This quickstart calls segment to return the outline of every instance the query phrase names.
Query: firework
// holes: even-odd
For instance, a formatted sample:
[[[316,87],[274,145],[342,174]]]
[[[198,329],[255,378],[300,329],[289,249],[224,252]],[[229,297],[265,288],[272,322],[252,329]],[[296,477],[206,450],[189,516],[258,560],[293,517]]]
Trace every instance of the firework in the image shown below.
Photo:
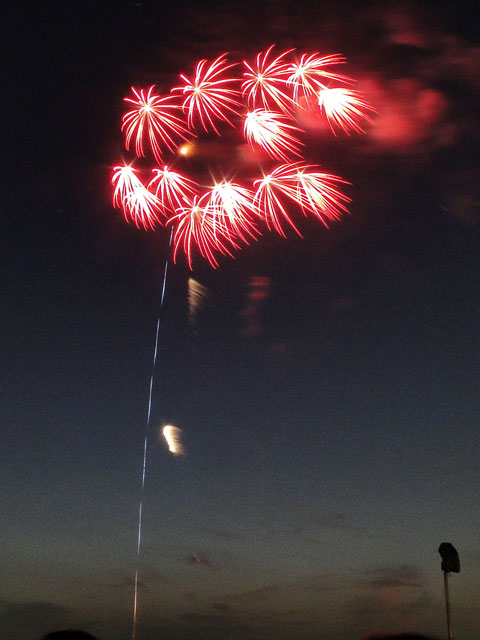
[[[285,181],[285,176],[289,180],[291,179],[289,165],[282,165],[269,174],[265,176],[260,180],[255,180],[254,185],[257,189],[254,200],[256,206],[262,213],[269,229],[273,229],[286,239],[286,235],[282,225],[282,220],[289,225],[301,236],[300,232],[295,225],[290,214],[286,209],[282,201],[279,196],[285,194],[285,190],[289,183]]]
[[[339,64],[344,62],[343,57],[337,54],[319,57],[318,52],[310,55],[303,54],[298,62],[288,66],[288,84],[293,88],[293,99],[298,104],[301,97],[308,101],[310,97],[317,95],[319,90],[325,87],[325,80],[334,80],[338,81],[351,82],[346,76],[341,75],[325,70],[328,66]]]
[[[242,246],[259,237],[262,224],[284,236],[289,226],[300,234],[296,218],[297,214],[312,215],[325,225],[340,218],[347,210],[348,198],[341,191],[342,179],[324,172],[305,161],[302,132],[297,119],[300,109],[315,109],[328,123],[332,132],[361,133],[374,110],[358,92],[347,88],[353,81],[335,69],[346,61],[339,53],[321,56],[318,52],[293,54],[293,49],[277,52],[273,44],[242,65],[235,76],[236,63],[228,60],[226,52],[212,60],[202,59],[195,64],[191,75],[180,74],[181,84],[171,89],[170,95],[162,97],[156,93],[154,84],[147,89],[132,88],[133,96],[125,99],[133,108],[123,116],[122,126],[125,136],[125,146],[142,158],[150,149],[157,163],[149,182],[144,181],[130,165],[114,167],[114,206],[122,208],[126,220],[146,229],[153,229],[161,222],[171,225],[174,260],[182,250],[186,255],[188,265],[192,270],[194,257],[198,254],[216,268],[220,255],[231,256]],[[253,180],[253,190],[239,176],[232,180],[222,180],[207,188],[188,177],[183,169],[172,168],[176,162],[184,167],[192,147],[190,142],[200,128],[220,135],[219,122],[242,128],[244,137],[251,147],[265,152],[259,158],[278,161],[283,164],[263,170],[263,176]],[[191,165],[197,170],[201,152],[201,144]],[[177,156],[165,162],[162,155],[167,151]]]
[[[138,227],[142,226],[146,229],[154,229],[156,225],[160,222],[158,215],[161,209],[161,204],[158,198],[146,188],[136,174],[132,166],[124,165],[114,167],[114,173],[112,179],[112,183],[114,187],[113,203],[115,207],[122,208],[127,221],[132,221]]]
[[[153,169],[155,176],[148,185],[148,189],[154,192],[160,203],[164,211],[168,210],[173,213],[177,208],[182,206],[192,198],[197,192],[197,185],[191,180],[178,172],[173,171],[166,165],[161,169]]]
[[[252,191],[238,184],[224,180],[224,181],[215,184],[211,189],[208,196],[208,207],[214,213],[214,217],[221,220],[226,229],[229,229],[232,234],[245,242],[250,238],[256,238],[258,231],[252,219],[252,215],[259,215],[253,202],[253,195]]]
[[[215,252],[233,257],[231,249],[238,249],[239,245],[235,241],[232,233],[208,203],[208,193],[200,198],[194,197],[193,201],[177,209],[178,213],[170,218],[167,223],[175,223],[173,239],[173,258],[175,263],[180,246],[185,253],[189,267],[192,269],[193,252],[196,247],[200,254],[204,258],[214,267],[218,267],[218,261]]]
[[[216,134],[220,135],[214,123],[214,118],[232,124],[227,114],[238,113],[237,107],[241,106],[237,98],[240,94],[240,90],[233,88],[238,82],[237,78],[228,77],[224,74],[236,65],[227,63],[226,54],[222,54],[210,64],[205,60],[200,60],[196,66],[193,79],[181,74],[181,78],[184,82],[183,86],[173,88],[171,92],[180,92],[184,95],[183,108],[187,113],[187,120],[189,128],[193,127],[197,116],[206,132],[211,128]]]
[[[286,92],[289,74],[289,64],[284,59],[293,49],[284,52],[270,61],[269,56],[275,45],[271,45],[265,53],[261,52],[257,56],[254,64],[250,65],[247,61],[243,62],[247,70],[243,74],[246,79],[242,85],[243,95],[247,97],[248,104],[253,108],[261,107],[266,110],[270,110],[272,106],[287,114],[291,114],[295,107],[294,99]]]
[[[246,139],[252,146],[256,144],[260,146],[273,158],[287,160],[292,156],[300,156],[299,148],[300,142],[291,132],[295,131],[302,132],[299,128],[286,122],[285,117],[281,114],[261,109],[256,109],[246,114],[244,125],[244,134]]]
[[[125,98],[124,101],[132,104],[135,108],[123,115],[122,128],[125,132],[125,146],[128,151],[134,139],[135,143],[135,154],[140,157],[145,157],[144,143],[146,138],[157,162],[161,162],[162,152],[161,146],[162,142],[171,152],[175,149],[177,144],[173,136],[187,140],[193,136],[187,128],[183,120],[175,112],[182,113],[179,105],[172,102],[172,96],[161,97],[153,93],[154,85],[146,91],[142,89],[138,90],[132,87],[135,98]]]
[[[359,92],[342,88],[323,88],[318,95],[318,105],[324,113],[333,132],[336,126],[348,134],[352,131],[359,133],[363,132],[364,130],[360,123],[364,120],[370,121],[369,112],[373,112],[373,108],[365,101],[362,98]]]
[[[327,226],[328,222],[339,219],[342,213],[347,211],[345,203],[350,200],[336,188],[335,183],[346,183],[336,176],[317,171],[317,167],[296,162],[280,165],[262,179],[254,182],[257,189],[254,200],[256,204],[263,212],[267,225],[285,237],[282,220],[290,226],[300,235],[290,213],[286,208],[281,197],[285,196],[299,205],[304,214],[309,212],[316,216],[321,222]]]
[[[296,168],[296,174],[294,179],[296,182],[296,196],[294,200],[299,203],[304,213],[310,212],[314,215],[327,227],[329,221],[339,220],[342,214],[347,212],[346,203],[351,200],[336,188],[337,183],[347,184],[347,182],[336,176],[317,171],[311,170],[317,168],[311,166],[299,164]],[[287,194],[290,198],[293,195]]]

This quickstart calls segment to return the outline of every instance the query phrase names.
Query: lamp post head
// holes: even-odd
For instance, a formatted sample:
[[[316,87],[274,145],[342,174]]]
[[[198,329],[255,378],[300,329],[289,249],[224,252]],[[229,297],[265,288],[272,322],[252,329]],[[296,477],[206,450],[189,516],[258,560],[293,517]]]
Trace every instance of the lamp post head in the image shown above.
[[[440,543],[440,545],[438,550],[440,554],[442,559],[441,568],[445,573],[451,573],[449,572],[460,573],[460,563],[458,553],[452,544],[447,542]]]

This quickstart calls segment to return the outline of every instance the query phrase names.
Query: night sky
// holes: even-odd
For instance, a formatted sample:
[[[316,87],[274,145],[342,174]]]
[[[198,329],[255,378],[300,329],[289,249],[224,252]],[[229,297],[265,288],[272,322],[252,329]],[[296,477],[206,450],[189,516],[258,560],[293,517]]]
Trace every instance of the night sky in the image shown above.
[[[2,290],[1,480],[0,636],[6,640],[39,640],[44,632],[79,627],[105,640],[127,640],[131,633],[142,460],[156,323],[160,315],[159,349],[154,381],[144,497],[143,539],[139,567],[138,640],[358,640],[375,631],[446,635],[440,542],[454,543],[463,567],[450,581],[454,630],[457,640],[477,638],[480,627],[480,439],[480,259],[479,100],[480,82],[479,13],[463,3],[413,2],[308,2],[299,0],[189,3],[178,2],[41,2],[10,5],[3,16]],[[328,229],[313,219],[298,217],[302,237],[269,232],[215,269],[197,258],[192,274],[182,256],[172,265],[168,229],[147,233],[127,223],[111,203],[111,167],[134,157],[124,150],[120,124],[130,86],[171,88],[202,56],[211,59],[228,50],[234,60],[250,59],[273,43],[302,52],[341,53],[347,57],[345,69],[377,112],[364,135],[334,135],[326,128],[306,127],[307,158],[346,180],[351,212]],[[214,170],[235,171],[235,136],[229,133],[227,153],[220,137],[204,136],[203,156],[194,161]],[[180,428],[186,455],[172,456],[159,432],[167,422]],[[205,289],[203,304],[195,310],[188,304],[193,279]],[[170,259],[163,308],[160,299],[166,258]]]

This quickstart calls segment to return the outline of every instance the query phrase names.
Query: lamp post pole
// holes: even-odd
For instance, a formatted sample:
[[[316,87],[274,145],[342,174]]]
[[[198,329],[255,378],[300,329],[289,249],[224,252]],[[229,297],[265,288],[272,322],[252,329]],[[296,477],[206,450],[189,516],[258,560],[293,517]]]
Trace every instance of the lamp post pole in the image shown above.
[[[446,614],[447,624],[448,640],[453,640],[453,636],[451,618],[450,608],[449,589],[448,582],[449,572],[444,571],[444,578],[445,596]]]
[[[444,574],[444,581],[445,599],[447,624],[448,640],[452,640],[453,638],[450,604],[448,579],[450,572],[459,573],[460,571],[460,563],[458,553],[451,543],[442,543],[438,550],[442,558],[441,568]]]

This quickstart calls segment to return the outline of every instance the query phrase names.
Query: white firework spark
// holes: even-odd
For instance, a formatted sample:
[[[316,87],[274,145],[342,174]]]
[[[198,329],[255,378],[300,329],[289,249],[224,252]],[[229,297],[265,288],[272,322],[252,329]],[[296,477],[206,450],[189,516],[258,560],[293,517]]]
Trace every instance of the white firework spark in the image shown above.
[[[162,434],[167,444],[169,451],[174,455],[185,455],[185,451],[181,441],[181,429],[173,425],[165,425],[162,429]]]

